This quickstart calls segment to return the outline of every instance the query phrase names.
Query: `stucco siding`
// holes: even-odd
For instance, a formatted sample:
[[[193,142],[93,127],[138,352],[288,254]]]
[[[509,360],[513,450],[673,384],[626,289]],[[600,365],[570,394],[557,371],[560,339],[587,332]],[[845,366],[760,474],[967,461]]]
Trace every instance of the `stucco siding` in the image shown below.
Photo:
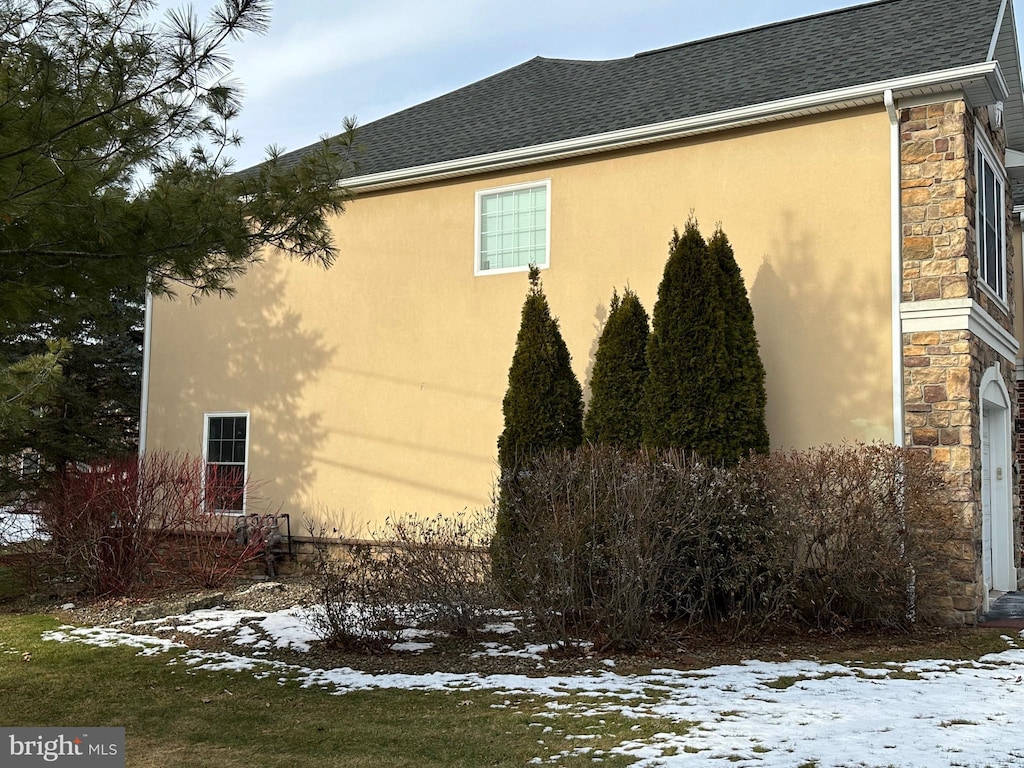
[[[443,513],[487,503],[495,470],[496,439],[502,427],[501,406],[527,284],[525,273],[474,276],[474,192],[510,183],[551,179],[551,266],[541,275],[584,389],[612,287],[632,286],[649,312],[653,309],[673,227],[681,228],[692,210],[706,236],[719,220],[734,246],[753,306],[767,376],[769,428],[773,447],[803,447],[848,439],[892,439],[892,370],[889,125],[883,109],[846,112],[520,170],[362,195],[334,225],[340,257],[330,272],[271,256],[237,283],[236,298],[158,301],[154,307],[148,446],[201,453],[204,411],[250,412],[249,470],[271,502],[295,513],[325,504],[354,523],[378,522],[391,512]]]

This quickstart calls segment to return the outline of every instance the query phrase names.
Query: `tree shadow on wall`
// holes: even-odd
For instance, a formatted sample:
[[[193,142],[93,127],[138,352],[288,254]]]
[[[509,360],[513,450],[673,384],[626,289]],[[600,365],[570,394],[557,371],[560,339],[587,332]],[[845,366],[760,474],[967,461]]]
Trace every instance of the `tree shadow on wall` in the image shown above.
[[[588,358],[583,385],[585,400],[588,404],[591,396],[591,385],[596,357],[601,335],[604,329],[608,314],[608,309],[602,302],[598,302],[595,308],[594,315],[594,333],[593,340],[588,353]]]
[[[792,447],[795,439],[803,443],[797,447],[845,439],[892,441],[891,300],[888,254],[864,253],[864,258],[833,266],[827,245],[816,248],[807,230],[792,213],[783,213],[785,238],[771,243],[749,291],[763,362],[767,371],[768,423],[774,449]]]
[[[249,470],[255,488],[250,498],[251,511],[276,510],[293,511],[306,500],[315,480],[314,457],[323,447],[327,434],[320,414],[306,410],[304,395],[305,387],[318,378],[333,354],[324,341],[323,335],[303,325],[301,309],[289,305],[285,295],[284,267],[274,258],[256,266],[237,284],[238,296],[230,299],[205,299],[202,303],[215,302],[216,325],[188,361],[178,394],[182,408],[177,412],[188,413],[193,408],[209,411],[249,411]]]

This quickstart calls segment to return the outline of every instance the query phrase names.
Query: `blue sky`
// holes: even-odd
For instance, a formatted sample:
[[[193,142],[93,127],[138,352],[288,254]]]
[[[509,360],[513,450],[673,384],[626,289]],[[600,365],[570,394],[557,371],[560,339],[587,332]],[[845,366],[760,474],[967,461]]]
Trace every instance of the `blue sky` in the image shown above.
[[[522,0],[512,3],[489,0],[360,0],[277,0],[268,34],[233,44],[234,76],[244,87],[244,109],[235,126],[246,142],[232,153],[239,169],[261,160],[268,145],[275,144],[289,150],[308,145],[322,135],[338,133],[345,115],[355,115],[362,124],[491,75],[538,55],[552,58],[607,59],[856,4],[839,0],[614,0]],[[1019,25],[1024,23],[1024,0],[1017,0],[1014,11]],[[194,4],[201,15],[212,3],[205,0]]]

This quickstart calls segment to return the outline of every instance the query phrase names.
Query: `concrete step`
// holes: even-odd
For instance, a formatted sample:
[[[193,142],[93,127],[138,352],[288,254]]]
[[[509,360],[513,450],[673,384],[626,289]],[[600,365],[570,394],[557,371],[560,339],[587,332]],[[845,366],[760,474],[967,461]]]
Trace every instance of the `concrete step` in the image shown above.
[[[979,626],[986,627],[1001,627],[1015,629],[1024,629],[1024,592],[1008,592],[999,596],[990,605],[988,612],[982,616],[979,622]]]

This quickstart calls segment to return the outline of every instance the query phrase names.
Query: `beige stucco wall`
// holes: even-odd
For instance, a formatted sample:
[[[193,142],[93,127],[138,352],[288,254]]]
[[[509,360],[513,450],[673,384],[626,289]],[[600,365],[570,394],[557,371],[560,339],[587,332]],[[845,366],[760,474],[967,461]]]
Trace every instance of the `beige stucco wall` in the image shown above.
[[[503,396],[527,283],[525,273],[474,277],[474,191],[520,181],[551,179],[551,268],[543,272],[544,286],[585,388],[611,289],[629,284],[652,311],[673,227],[681,228],[692,209],[706,236],[720,220],[734,247],[752,302],[767,375],[769,425],[773,447],[802,447],[848,439],[892,439],[889,124],[880,107],[724,133],[625,152],[361,196],[334,225],[341,257],[330,272],[273,258],[238,282],[234,300],[158,301],[154,311],[148,447],[201,452],[204,411],[250,411],[250,472],[265,484],[263,494],[292,513],[324,504],[358,525],[396,512],[439,513],[485,505],[490,495]]]

